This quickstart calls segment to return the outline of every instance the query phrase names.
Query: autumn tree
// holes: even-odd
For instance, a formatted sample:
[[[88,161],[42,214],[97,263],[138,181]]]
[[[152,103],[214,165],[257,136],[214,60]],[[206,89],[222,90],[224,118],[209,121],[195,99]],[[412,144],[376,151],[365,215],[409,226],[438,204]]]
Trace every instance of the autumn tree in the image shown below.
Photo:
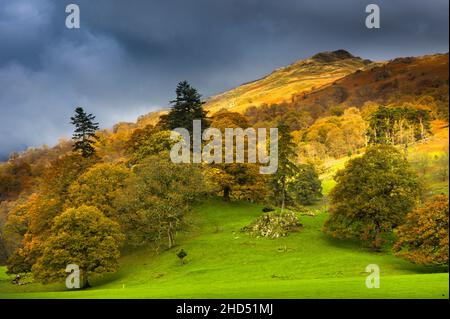
[[[267,178],[259,173],[259,166],[253,163],[234,163],[214,163],[204,168],[204,173],[209,192],[215,194],[222,195],[224,200],[227,201],[234,199],[256,201],[261,201],[267,193],[266,182]],[[249,123],[246,117],[236,112],[230,112],[225,110],[221,110],[213,115],[211,119],[211,126],[220,130],[222,134],[222,158],[225,158],[225,128],[240,128],[244,130],[250,127]],[[244,157],[248,159],[248,136],[244,136],[244,142],[246,146],[244,152]],[[234,144],[233,149],[233,159],[236,153],[236,148]]]
[[[46,183],[41,183],[34,193],[24,196],[11,207],[5,227],[8,231],[10,237],[20,244],[11,255],[8,261],[8,272],[12,273],[27,272],[31,270],[31,267],[42,253],[42,242],[47,237],[52,225],[53,219],[62,212],[64,203],[69,198],[69,188],[72,183],[91,166],[96,162],[95,156],[89,158],[85,158],[80,154],[74,153],[62,156],[51,162],[43,174],[41,178]]]
[[[32,269],[35,278],[45,283],[61,280],[67,276],[65,272],[66,266],[70,264],[75,264],[79,266],[82,282],[82,288],[89,287],[89,275],[96,273],[113,272],[117,270],[118,266],[118,259],[120,255],[119,247],[123,239],[119,225],[115,222],[104,216],[97,208],[90,206],[81,206],[78,208],[70,208],[55,218],[54,224],[51,230],[50,235],[45,241],[43,247],[43,252]]]
[[[135,246],[153,242],[158,247],[162,246],[163,242],[167,242],[167,247],[171,248],[174,244],[176,232],[182,224],[183,218],[190,208],[191,203],[195,201],[204,190],[203,180],[199,167],[188,164],[176,164],[159,156],[149,156],[139,164],[134,166],[132,174],[126,183],[126,187],[118,196],[115,202],[115,206],[118,211],[118,216],[127,236],[127,243]]]
[[[98,158],[94,156],[87,158],[83,157],[81,154],[75,153],[69,153],[62,156],[51,162],[41,178],[46,182],[40,184],[40,191],[47,194],[60,197],[60,200],[63,204],[69,195],[69,188],[75,180],[92,166],[98,163]]]
[[[71,122],[75,127],[72,139],[74,140],[73,150],[76,152],[81,152],[83,157],[89,157],[95,154],[95,150],[94,145],[96,138],[96,132],[99,128],[98,123],[94,122],[95,116],[91,114],[87,114],[82,107],[77,107],[75,110],[75,115],[71,118]]]
[[[321,118],[300,134],[300,153],[307,157],[316,157],[323,158],[327,155],[337,158],[349,153],[353,153],[366,145],[366,133],[367,127],[366,123],[361,115],[359,110],[355,108],[346,108],[341,116],[330,116]]]
[[[21,243],[8,259],[8,273],[21,273],[31,271],[31,267],[42,253],[42,243],[48,235],[53,218],[60,212],[61,204],[57,198],[53,198],[45,194],[32,193],[23,203],[18,203],[12,210],[8,218],[6,227],[9,231],[18,233],[22,238]]]
[[[376,111],[372,113],[369,122],[369,126],[368,135],[371,143],[400,144],[407,144],[416,140],[424,139],[430,131],[430,111],[426,109],[416,108],[412,105],[404,105],[401,107],[394,106],[390,107],[380,106]]]
[[[304,129],[311,125],[314,121],[310,113],[305,110],[294,108],[291,104],[285,103],[278,104],[263,104],[257,107],[253,106],[247,108],[244,114],[248,119],[248,120],[253,127],[276,127],[280,121],[288,126],[290,131]]]
[[[160,154],[160,153],[169,151],[176,141],[170,139],[171,132],[166,130],[160,130],[151,125],[148,125],[143,128],[135,130],[131,135],[129,139],[126,143],[126,152],[130,157],[130,161],[132,164],[136,164],[147,156]]]
[[[21,192],[31,188],[32,178],[33,172],[30,164],[26,161],[25,161],[18,158],[14,159],[10,159],[9,162],[0,164],[0,200],[15,199]]]
[[[332,236],[340,238],[357,238],[370,245],[375,249],[380,249],[383,242],[383,236],[401,223],[406,215],[415,205],[420,194],[420,186],[417,176],[411,169],[401,153],[394,147],[386,145],[380,145],[369,148],[362,157],[355,158],[349,161],[344,169],[339,171],[335,177],[337,183],[330,195],[331,206],[329,211],[330,215],[324,226],[324,231]]]
[[[259,173],[258,165],[245,163],[231,163],[227,164],[223,164],[203,166],[203,174],[205,178],[206,188],[208,192],[215,195],[222,196],[224,201],[237,200],[245,200],[255,202],[263,201],[268,191],[266,183],[267,181],[267,177]]]
[[[96,207],[109,218],[116,218],[115,210],[113,207],[113,202],[118,193],[123,189],[126,179],[129,175],[129,170],[121,164],[100,163],[93,166],[74,181],[69,188],[69,195],[64,205],[65,208],[76,208],[84,205]]]
[[[207,112],[203,108],[203,103],[201,100],[201,96],[196,89],[191,86],[187,81],[182,81],[177,85],[176,92],[176,96],[175,100],[171,101],[172,106],[168,114],[161,116],[161,123],[164,128],[168,130],[172,130],[176,128],[184,128],[188,130],[192,137],[193,129],[193,120],[201,120],[202,129],[206,129],[208,126],[208,121],[206,116]]]
[[[431,265],[439,265],[448,264],[449,260],[449,198],[445,195],[438,195],[431,199],[425,206],[417,208],[407,215],[403,224],[395,230],[397,240],[393,247],[394,252],[397,256],[418,264]]]

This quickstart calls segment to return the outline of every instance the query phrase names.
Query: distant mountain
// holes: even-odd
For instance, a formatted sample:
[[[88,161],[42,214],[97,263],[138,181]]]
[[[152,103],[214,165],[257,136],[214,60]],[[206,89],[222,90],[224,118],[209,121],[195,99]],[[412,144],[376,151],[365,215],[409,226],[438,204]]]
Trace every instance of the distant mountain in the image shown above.
[[[351,54],[343,49],[331,52],[325,52],[319,53],[307,59],[298,61],[288,66],[277,69],[270,74],[258,80],[244,84],[224,93],[208,98],[205,108],[213,113],[221,109],[226,109],[233,111],[244,112],[247,107],[265,104],[280,103],[284,101],[291,101],[292,96],[313,91],[324,86],[353,73],[358,70],[365,70],[376,65],[371,60],[364,60]]]
[[[321,87],[311,92],[300,92],[294,95],[290,104],[295,108],[307,110],[316,117],[333,107],[341,106],[346,107],[351,106],[360,107],[365,103],[370,101],[379,104],[399,103],[412,101],[418,97],[427,95],[432,97],[437,101],[444,104],[448,104],[449,54],[436,54],[427,56],[398,58],[354,72]],[[441,104],[441,108],[449,106]]]
[[[375,62],[357,57],[344,50],[338,50],[330,52],[321,52],[307,59],[298,61],[288,66],[280,68],[260,79],[242,85],[223,93],[211,97],[206,100],[205,108],[211,115],[222,109],[244,113],[248,107],[276,104],[287,104],[290,109],[307,110],[315,120],[323,114],[328,114],[331,108],[361,107],[366,101],[381,104],[410,101],[420,96],[429,94],[441,104],[441,109],[448,104],[448,54],[438,54],[416,57],[401,57],[388,61]],[[168,110],[160,110],[140,116],[137,123],[130,126],[142,127],[148,124],[156,124],[161,114],[166,114]]]

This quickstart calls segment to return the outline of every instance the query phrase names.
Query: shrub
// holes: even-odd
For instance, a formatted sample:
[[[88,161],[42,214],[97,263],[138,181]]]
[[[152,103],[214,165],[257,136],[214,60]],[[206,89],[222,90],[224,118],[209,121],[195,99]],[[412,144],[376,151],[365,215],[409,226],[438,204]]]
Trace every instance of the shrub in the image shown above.
[[[183,250],[185,249],[181,249],[177,254],[177,256],[181,261],[182,264],[184,264],[184,259],[187,255],[187,253]]]

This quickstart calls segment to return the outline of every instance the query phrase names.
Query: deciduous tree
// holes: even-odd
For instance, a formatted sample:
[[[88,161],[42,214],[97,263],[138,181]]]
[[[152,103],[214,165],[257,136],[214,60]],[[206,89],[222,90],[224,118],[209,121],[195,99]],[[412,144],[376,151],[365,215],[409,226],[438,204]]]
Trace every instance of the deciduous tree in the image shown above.
[[[81,206],[78,208],[70,208],[60,215],[56,217],[49,236],[44,243],[42,254],[32,269],[35,278],[45,283],[61,280],[67,276],[65,272],[66,266],[70,264],[77,264],[80,270],[82,281],[82,288],[89,287],[89,276],[94,273],[115,272],[118,267],[118,259],[120,255],[119,247],[123,239],[119,225],[115,222],[104,216],[97,208],[90,206]]]
[[[142,129],[138,129],[133,132],[130,138],[126,143],[126,152],[130,157],[130,162],[134,164],[138,163],[146,157],[152,155],[156,155],[165,152],[169,151],[175,142],[170,138],[171,132],[166,130],[160,130],[151,125],[148,125]]]
[[[129,175],[129,170],[121,164],[100,163],[93,166],[74,181],[69,188],[69,195],[64,205],[65,208],[75,208],[84,205],[97,207],[100,211],[110,218],[116,219],[115,209],[113,207],[113,202],[118,193],[123,189],[126,179]]]
[[[425,206],[415,209],[407,215],[404,224],[397,228],[395,232],[397,240],[393,247],[393,249],[396,255],[417,264],[436,265],[448,264],[449,260],[449,198],[445,195],[438,195],[431,199]]]
[[[322,189],[321,182],[317,173],[313,165],[309,164],[301,164],[297,166],[298,171],[288,182],[288,192],[290,196],[294,202],[303,205],[310,205],[316,200],[322,197]]]
[[[330,194],[331,205],[329,210],[330,215],[324,226],[325,232],[339,238],[357,238],[372,245],[373,249],[379,249],[383,241],[383,235],[390,232],[394,228],[402,223],[405,216],[416,204],[421,191],[417,176],[411,169],[401,153],[394,147],[385,145],[371,147],[362,157],[355,158],[349,161],[344,169],[338,172],[335,177],[337,184]]]
[[[192,202],[198,198],[205,188],[199,167],[189,164],[176,164],[159,156],[149,156],[139,164],[133,167],[133,173],[127,181],[125,189],[117,197],[115,205],[126,233],[129,245],[140,245],[151,242],[156,243],[159,248],[165,240],[167,244],[170,249],[174,244],[175,233],[180,226],[183,218],[189,209]]]

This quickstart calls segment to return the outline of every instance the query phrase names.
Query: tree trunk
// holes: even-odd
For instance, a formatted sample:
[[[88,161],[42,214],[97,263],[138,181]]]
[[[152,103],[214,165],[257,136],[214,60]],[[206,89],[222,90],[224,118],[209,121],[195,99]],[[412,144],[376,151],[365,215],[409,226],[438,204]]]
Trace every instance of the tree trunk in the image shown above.
[[[173,224],[169,223],[169,226],[167,230],[168,240],[168,247],[169,249],[173,247],[174,242],[173,239],[173,234],[172,225]]]
[[[421,140],[425,139],[424,138],[424,134],[425,136],[424,131],[424,127],[423,123],[422,118],[419,118],[419,122],[421,131]]]
[[[372,249],[377,252],[381,251],[381,240],[380,235],[381,237],[381,231],[380,227],[378,223],[376,223],[375,230],[375,235],[372,244]]]
[[[400,143],[402,144],[404,142],[403,133],[403,120],[400,120],[399,124],[400,128]]]
[[[230,201],[230,194],[231,192],[230,187],[226,186],[227,187],[224,187],[223,193],[223,197],[224,201]]]
[[[84,270],[82,270],[81,273],[81,287],[79,288],[84,289],[89,288],[91,287],[88,280],[88,272]]]

